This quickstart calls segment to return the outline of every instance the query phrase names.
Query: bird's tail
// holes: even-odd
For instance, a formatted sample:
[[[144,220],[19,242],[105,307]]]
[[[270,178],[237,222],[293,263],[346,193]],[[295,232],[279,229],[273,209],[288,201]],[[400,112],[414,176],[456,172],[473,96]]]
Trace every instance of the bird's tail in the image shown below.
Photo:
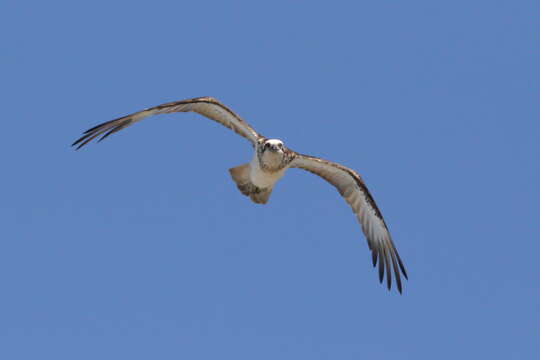
[[[249,174],[250,174],[250,164],[246,163],[233,168],[229,169],[232,179],[234,180],[238,188],[243,195],[249,196],[252,201],[259,204],[266,204],[272,192],[272,188],[260,188],[256,186],[251,182]]]

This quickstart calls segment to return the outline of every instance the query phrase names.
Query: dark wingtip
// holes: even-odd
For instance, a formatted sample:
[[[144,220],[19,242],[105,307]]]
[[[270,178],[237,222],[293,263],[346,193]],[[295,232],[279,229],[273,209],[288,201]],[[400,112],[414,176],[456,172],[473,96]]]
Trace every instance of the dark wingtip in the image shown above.
[[[84,135],[78,139],[71,144],[71,147],[74,147],[75,146],[84,140],[87,136],[88,135]],[[81,147],[79,146],[74,150],[77,150]]]
[[[408,281],[408,275],[404,265],[396,249],[395,254],[400,268],[406,280],[407,279]]]
[[[112,128],[109,128],[107,133],[102,136],[97,142],[99,143],[100,142],[112,134],[113,134],[121,130],[130,125],[130,120],[126,120],[115,126],[111,129]]]
[[[107,125],[123,118],[124,117],[120,117],[112,120],[101,123],[85,131],[84,134],[90,134],[88,133],[92,132],[105,125]]]
[[[379,280],[381,284],[382,284],[384,277],[384,267],[382,259],[383,254],[381,254],[381,258],[379,260],[379,264],[378,268],[379,272]]]
[[[79,144],[79,143],[81,140],[80,138],[78,141],[73,144],[72,143],[72,147],[78,144],[78,146],[76,146],[75,151],[79,150],[82,147],[87,143],[85,142]]]
[[[385,250],[385,257],[384,255],[386,266],[387,285],[388,290],[392,289],[391,288],[392,280],[392,275],[390,270],[390,266],[387,252]]]
[[[132,122],[128,119],[123,121],[117,121],[127,117],[124,117],[107,122],[96,126],[84,132],[83,136],[81,137],[72,144],[72,147],[80,143],[80,145],[75,149],[77,150],[104,133],[106,133],[96,142],[100,142],[106,138],[110,135],[128,126]],[[116,124],[112,123],[116,122]]]
[[[393,270],[394,270],[394,274],[396,281],[396,285],[401,295],[402,289],[402,284],[400,274],[400,270],[397,263],[396,257],[396,253],[395,249],[391,249],[390,252]]]
[[[78,139],[74,142],[72,143],[71,147],[78,145],[80,142],[80,145],[74,150],[78,150],[79,149],[90,141],[95,137],[95,133],[90,133],[87,131]]]
[[[112,131],[112,130],[108,132],[102,136],[97,140],[97,143],[99,143],[113,133],[114,131]]]
[[[399,259],[398,258],[399,264],[399,265],[403,274],[406,280],[407,279],[408,281],[408,275],[406,270],[405,269],[405,268]]]

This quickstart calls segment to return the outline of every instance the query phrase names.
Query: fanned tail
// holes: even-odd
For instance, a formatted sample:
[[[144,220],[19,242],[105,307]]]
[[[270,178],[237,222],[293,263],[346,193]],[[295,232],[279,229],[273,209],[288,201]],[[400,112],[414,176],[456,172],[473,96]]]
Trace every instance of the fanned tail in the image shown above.
[[[229,169],[231,176],[241,193],[249,197],[254,203],[261,204],[265,204],[267,203],[272,191],[272,188],[260,188],[254,185],[251,181],[249,176],[250,172],[250,164],[246,163],[233,168]]]

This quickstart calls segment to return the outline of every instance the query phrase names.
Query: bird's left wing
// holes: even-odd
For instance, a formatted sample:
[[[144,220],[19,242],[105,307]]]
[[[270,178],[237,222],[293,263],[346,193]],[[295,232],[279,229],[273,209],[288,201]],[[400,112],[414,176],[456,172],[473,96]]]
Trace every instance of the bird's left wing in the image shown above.
[[[255,146],[258,140],[261,136],[247,123],[231,110],[214,98],[208,97],[196,98],[166,103],[153,107],[119,118],[100,124],[86,131],[82,137],[75,141],[72,145],[80,148],[99,136],[102,136],[98,142],[104,139],[110,135],[123,129],[151,115],[162,114],[177,112],[195,112],[219,123],[248,139]]]
[[[319,176],[335,186],[339,192],[351,207],[359,222],[365,235],[372,254],[373,267],[379,262],[379,280],[383,281],[385,268],[386,272],[388,289],[391,288],[391,270],[390,261],[392,264],[397,286],[401,294],[402,288],[400,269],[406,279],[407,273],[396,249],[381,213],[363,181],[356,172],[342,165],[318,158],[296,153],[290,166],[306,170]]]

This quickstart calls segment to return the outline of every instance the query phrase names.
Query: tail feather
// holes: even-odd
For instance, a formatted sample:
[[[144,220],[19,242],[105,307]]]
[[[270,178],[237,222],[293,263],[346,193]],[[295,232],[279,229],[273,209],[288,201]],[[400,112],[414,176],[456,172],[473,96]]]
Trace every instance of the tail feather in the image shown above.
[[[235,182],[238,188],[244,195],[249,196],[251,192],[253,185],[250,180],[249,175],[250,170],[249,163],[247,163],[230,169],[229,170],[232,178]]]
[[[266,204],[268,201],[272,191],[272,188],[268,189],[262,189],[262,191],[250,194],[250,199],[254,202],[258,204]]]
[[[249,176],[250,172],[250,164],[246,163],[230,169],[229,170],[232,178],[235,182],[238,188],[243,195],[249,196],[252,201],[259,204],[266,204],[272,192],[272,188],[260,188],[254,185],[251,181]]]

